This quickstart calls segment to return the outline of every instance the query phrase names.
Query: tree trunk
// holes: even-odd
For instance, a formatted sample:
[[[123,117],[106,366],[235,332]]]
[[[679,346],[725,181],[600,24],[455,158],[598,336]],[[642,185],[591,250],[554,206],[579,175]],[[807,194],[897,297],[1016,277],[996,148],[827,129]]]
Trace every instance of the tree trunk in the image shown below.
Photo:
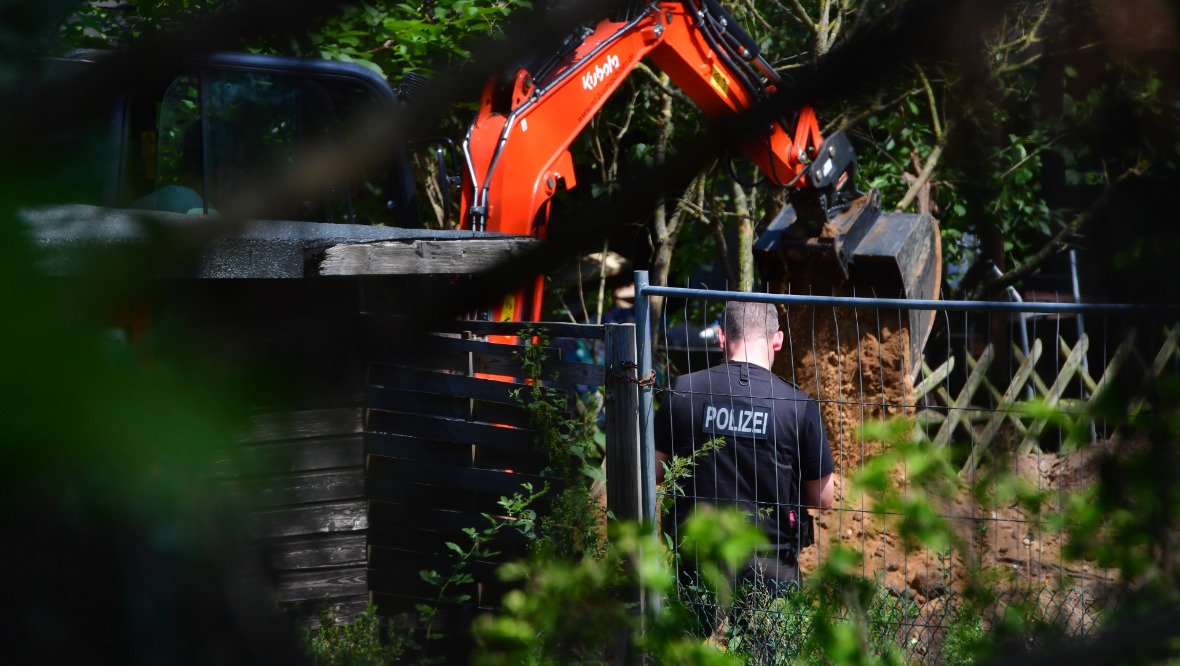
[[[753,241],[753,225],[748,197],[740,184],[735,181],[731,181],[734,207],[737,218],[737,237],[738,281],[737,290],[745,292],[754,291],[754,266],[752,249]]]

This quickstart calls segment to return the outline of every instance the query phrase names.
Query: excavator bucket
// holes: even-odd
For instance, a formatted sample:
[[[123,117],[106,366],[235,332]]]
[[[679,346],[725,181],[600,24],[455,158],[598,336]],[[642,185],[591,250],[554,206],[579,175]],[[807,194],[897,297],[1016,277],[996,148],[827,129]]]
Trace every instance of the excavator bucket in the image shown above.
[[[941,276],[941,245],[937,225],[929,214],[881,213],[879,193],[875,190],[853,201],[843,213],[832,218],[820,228],[807,230],[790,206],[784,208],[757,240],[754,249],[764,280],[786,293],[936,300],[939,295]],[[903,323],[909,330],[908,368],[912,380],[921,368],[922,352],[933,325],[935,312],[931,310],[902,310]]]

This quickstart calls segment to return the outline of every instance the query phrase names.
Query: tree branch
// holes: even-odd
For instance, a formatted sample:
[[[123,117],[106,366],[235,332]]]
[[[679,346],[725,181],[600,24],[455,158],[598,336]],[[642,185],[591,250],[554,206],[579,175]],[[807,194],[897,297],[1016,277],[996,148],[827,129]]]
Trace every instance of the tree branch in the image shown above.
[[[923,167],[915,180],[901,201],[894,210],[897,212],[902,212],[911,205],[921,189],[931,178],[943,151],[944,144],[940,143],[931,150]]]
[[[1066,248],[1070,239],[1078,235],[1078,231],[1100,211],[1107,206],[1112,192],[1117,184],[1133,176],[1141,175],[1147,166],[1140,164],[1129,169],[1110,182],[1092,206],[1084,212],[1076,215],[1036,253],[1030,257],[1021,265],[1001,275],[981,281],[976,290],[976,294],[985,294],[1011,286],[1034,272],[1050,257]]]
[[[658,74],[644,63],[642,61],[636,65],[635,70],[647,76],[663,93],[695,108],[699,108],[685,93],[677,88],[672,87],[665,78]]]
[[[818,37],[818,28],[814,21],[809,16],[799,0],[788,0],[788,4],[784,5],[780,0],[772,0],[779,8],[794,16],[814,35]]]

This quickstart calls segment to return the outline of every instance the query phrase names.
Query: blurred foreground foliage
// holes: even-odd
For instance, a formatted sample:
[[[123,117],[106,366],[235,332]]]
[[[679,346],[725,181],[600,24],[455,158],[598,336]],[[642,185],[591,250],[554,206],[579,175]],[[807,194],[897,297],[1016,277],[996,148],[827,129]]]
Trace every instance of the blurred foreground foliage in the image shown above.
[[[23,236],[17,213],[29,194],[7,179],[0,183],[0,300],[7,314],[0,332],[0,375],[7,381],[0,415],[6,543],[0,558],[12,595],[1,631],[18,661],[145,663],[298,663],[307,660],[298,637],[275,616],[270,589],[234,502],[209,480],[254,385],[205,385],[183,360],[184,332],[160,331],[150,342],[132,346],[108,317],[122,305],[151,295],[150,260],[136,255],[76,279],[47,279],[37,270],[38,249]],[[1163,298],[1175,290],[1171,272],[1153,273],[1161,262],[1173,261],[1170,204],[1177,105],[1165,56],[1176,49],[1164,41],[1123,40],[1081,53],[1084,63],[1062,65],[1070,90],[1063,113],[1035,123],[1037,79],[1026,75],[1007,86],[1009,70],[997,70],[989,115],[969,115],[967,136],[991,140],[981,151],[962,138],[960,175],[942,179],[938,209],[963,213],[965,225],[947,224],[950,239],[985,234],[1016,262],[1078,205],[1046,206],[1033,185],[1038,159],[1059,155],[1069,184],[1098,186],[1116,204],[1100,217],[1114,242],[1096,234],[1096,250],[1123,272],[1124,294]],[[1176,489],[1179,423],[1176,379],[1167,376],[1147,389],[1153,409],[1142,419],[1122,419],[1132,394],[1113,394],[1099,406],[1106,418],[1122,421],[1122,436],[1145,442],[1103,459],[1100,482],[1067,497],[1055,520],[1069,535],[1069,554],[1122,572],[1108,594],[1119,603],[1102,615],[1102,628],[1084,644],[1093,664],[1159,660],[1176,657],[1180,494]],[[688,633],[693,620],[674,600],[667,550],[638,527],[621,525],[604,553],[514,566],[505,572],[523,584],[500,612],[476,626],[488,663],[561,663],[602,654],[620,633],[664,663],[716,663],[768,654],[758,624],[737,625],[724,645],[729,652]],[[838,550],[795,596],[775,601],[782,657],[846,663],[899,660],[896,636],[879,629],[900,624],[913,612],[903,604],[890,606],[877,582],[856,578],[857,554]],[[359,27],[379,5],[361,5],[332,24],[337,32],[296,45],[296,51],[325,54],[327,41],[344,47],[332,57],[365,59],[385,71],[435,62],[440,46],[457,59],[464,51],[429,27],[460,16],[459,33],[493,29],[507,5],[481,6],[441,3],[423,19],[421,7],[386,10],[381,40]],[[1012,603],[999,609],[986,575],[968,585],[943,642],[945,660],[959,664],[985,655],[1010,664],[1044,660],[1030,649],[1077,656],[1039,609]],[[965,548],[929,503],[950,493],[944,454],[905,440],[903,427],[876,434],[893,445],[880,466],[902,464],[921,472],[921,495],[895,495],[872,465],[862,480],[864,490],[907,540],[939,549]],[[975,89],[949,72],[939,94],[887,96],[861,130],[899,174],[933,152],[937,123],[958,115],[937,104]],[[65,17],[71,40],[105,39],[110,11],[103,3],[76,4],[23,2],[4,5],[3,84],[19,81],[19,60],[54,42],[50,20]],[[644,141],[611,140],[618,153],[638,160],[667,159],[654,149],[660,119],[652,112]],[[215,2],[139,3],[147,17],[209,9]],[[635,590],[669,598],[665,612],[630,613]],[[1150,18],[1154,13],[1118,14],[1117,3],[1079,4],[1088,17]],[[1010,30],[1030,48],[1056,24],[1037,21]],[[701,530],[721,554],[743,539],[723,529]],[[421,30],[422,49],[385,44],[409,29]],[[715,202],[735,202],[739,196],[712,183]],[[781,36],[818,42],[818,33],[786,29]],[[637,108],[656,109],[658,100],[632,91]],[[1140,1],[1132,8],[1168,10],[1164,3]],[[14,155],[6,155],[6,170],[22,170]],[[403,16],[417,16],[423,25],[402,26]],[[1175,26],[1175,15],[1166,11],[1159,25]],[[1011,496],[1037,501],[1012,484]],[[1017,3],[1037,11],[1052,3]],[[729,219],[728,209],[717,209],[714,220]],[[82,166],[63,161],[63,174]],[[365,58],[374,49],[390,59]],[[50,193],[65,203],[71,192]]]

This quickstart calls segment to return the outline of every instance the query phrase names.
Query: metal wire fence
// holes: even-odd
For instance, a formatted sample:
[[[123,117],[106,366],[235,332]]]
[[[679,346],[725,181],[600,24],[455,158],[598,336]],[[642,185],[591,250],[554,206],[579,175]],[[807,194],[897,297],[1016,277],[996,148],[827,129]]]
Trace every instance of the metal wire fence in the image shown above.
[[[1097,408],[1108,388],[1136,389],[1178,369],[1176,310],[1124,305],[910,301],[773,295],[652,287],[637,275],[640,357],[657,382],[644,394],[646,493],[654,495],[655,449],[672,447],[679,458],[723,437],[720,448],[700,455],[679,484],[679,498],[663,518],[663,530],[674,535],[682,513],[704,504],[741,504],[772,538],[768,557],[789,563],[797,554],[803,584],[839,549],[860,554],[852,572],[865,586],[851,605],[847,593],[829,605],[819,590],[797,585],[766,585],[764,579],[731,571],[738,592],[723,608],[688,575],[681,575],[680,598],[697,611],[701,634],[760,663],[784,663],[805,655],[817,619],[862,620],[875,651],[893,651],[913,663],[959,663],[971,641],[992,634],[1007,617],[1072,638],[1091,634],[1118,600],[1119,575],[1090,561],[1068,557],[1068,526],[1054,518],[1073,492],[1098,483],[1102,456],[1142,446],[1120,423],[1152,417],[1152,403],[1140,397],[1116,415]],[[814,399],[829,444],[834,498],[832,508],[808,507],[806,482],[822,474],[800,468],[798,447],[816,444],[784,410],[799,411],[782,387],[769,401],[742,382],[720,382],[701,371],[726,361],[717,332],[726,326],[724,302],[734,300],[774,304],[783,343],[773,359],[773,372]],[[936,474],[897,453],[895,442],[870,426],[906,418],[905,440],[942,454]],[[953,538],[933,546],[908,538],[897,522],[915,511],[948,524]],[[790,515],[801,504],[815,519],[814,546],[795,549],[773,518]],[[642,348],[651,331],[642,330],[657,297],[664,301],[649,325],[658,328],[657,346]],[[720,404],[750,419],[717,424]],[[912,330],[910,310],[924,311],[928,330]],[[794,476],[794,484],[773,483],[767,468]],[[769,435],[757,437],[762,408],[768,410]],[[682,552],[682,573],[692,574],[692,554]],[[655,514],[655,498],[647,497],[647,510]],[[930,493],[932,478],[944,492]],[[989,595],[970,594],[982,584]],[[778,453],[756,456],[758,448]]]

